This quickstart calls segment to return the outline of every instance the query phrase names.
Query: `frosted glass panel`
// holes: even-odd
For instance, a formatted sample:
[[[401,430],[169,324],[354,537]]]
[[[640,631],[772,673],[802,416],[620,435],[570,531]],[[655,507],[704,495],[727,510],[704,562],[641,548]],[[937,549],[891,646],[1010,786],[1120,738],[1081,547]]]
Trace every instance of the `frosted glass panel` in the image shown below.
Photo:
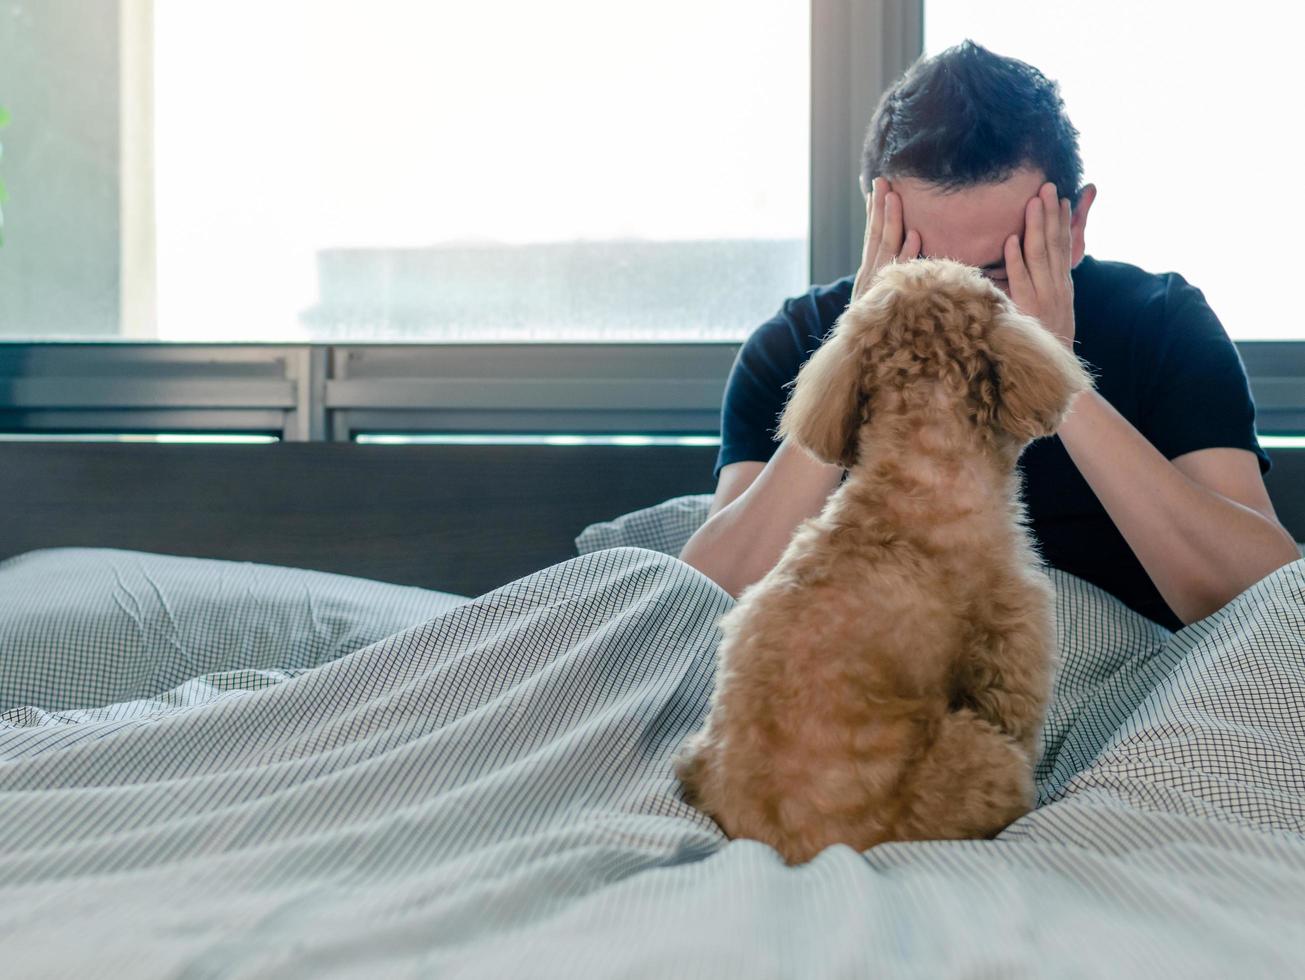
[[[808,283],[810,4],[804,0],[667,0],[654,4],[581,0],[9,0],[0,13],[0,88],[4,237],[0,250],[0,339],[133,339],[261,341],[731,340],[742,338]]]
[[[809,8],[803,1],[673,0],[652,5],[583,0],[416,3],[406,0],[237,0],[199,5],[190,0],[155,0],[159,326],[164,338],[481,340],[706,339],[742,337],[807,284]]]

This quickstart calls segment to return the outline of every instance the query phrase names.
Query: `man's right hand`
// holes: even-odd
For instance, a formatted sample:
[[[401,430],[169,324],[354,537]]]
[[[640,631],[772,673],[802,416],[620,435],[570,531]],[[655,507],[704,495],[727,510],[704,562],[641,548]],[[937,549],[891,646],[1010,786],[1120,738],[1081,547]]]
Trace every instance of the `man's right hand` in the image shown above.
[[[879,270],[893,260],[906,261],[918,257],[921,244],[919,233],[912,229],[904,235],[901,199],[884,177],[878,177],[873,181],[870,194],[866,198],[867,220],[862,259],[854,281],[852,301],[856,300],[870,288]]]

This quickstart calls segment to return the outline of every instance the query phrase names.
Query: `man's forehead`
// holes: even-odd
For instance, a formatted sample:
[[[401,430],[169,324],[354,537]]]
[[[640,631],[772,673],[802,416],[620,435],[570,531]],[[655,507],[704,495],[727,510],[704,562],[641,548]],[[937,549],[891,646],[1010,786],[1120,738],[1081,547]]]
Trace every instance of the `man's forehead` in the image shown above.
[[[906,228],[916,230],[921,236],[921,253],[929,256],[948,257],[979,267],[1001,265],[1004,242],[1012,234],[1023,236],[1025,206],[1044,181],[1040,171],[1021,169],[1005,181],[976,185],[949,192],[910,177],[891,180],[893,189],[900,195]]]

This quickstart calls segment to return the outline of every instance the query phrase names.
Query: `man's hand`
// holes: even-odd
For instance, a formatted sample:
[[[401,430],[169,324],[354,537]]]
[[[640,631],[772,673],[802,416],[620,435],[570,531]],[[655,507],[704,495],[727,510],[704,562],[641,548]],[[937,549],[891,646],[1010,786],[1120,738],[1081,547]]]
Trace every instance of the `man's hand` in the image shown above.
[[[1027,203],[1024,241],[1022,253],[1018,236],[1012,234],[1006,241],[1004,250],[1011,297],[1022,312],[1036,318],[1072,352],[1075,333],[1075,324],[1073,307],[1071,209],[1068,199],[1058,199],[1055,184],[1048,182],[1041,187],[1038,194]]]
[[[921,241],[918,232],[912,230],[903,236],[902,202],[899,195],[891,190],[887,180],[879,176],[873,181],[871,192],[867,197],[867,220],[862,259],[853,285],[852,302],[868,291],[879,270],[890,262],[896,260],[906,261],[918,257]]]

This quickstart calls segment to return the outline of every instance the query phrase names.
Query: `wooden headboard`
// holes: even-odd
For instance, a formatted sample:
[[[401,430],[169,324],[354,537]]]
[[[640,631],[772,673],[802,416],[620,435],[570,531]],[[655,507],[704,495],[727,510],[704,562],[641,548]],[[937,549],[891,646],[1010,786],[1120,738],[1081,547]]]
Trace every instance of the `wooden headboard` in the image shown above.
[[[587,525],[683,494],[711,492],[714,446],[369,445],[352,443],[277,443],[261,445],[27,442],[0,444],[0,559],[38,548],[62,546],[108,547],[302,567],[475,596],[575,554],[574,537]],[[1297,540],[1305,539],[1305,450],[1273,449],[1274,468],[1265,480],[1280,518]]]
[[[716,449],[704,446],[474,446],[368,445],[352,443],[277,443],[261,445],[28,442],[0,444],[0,559],[34,549],[61,546],[107,547],[302,567],[475,596],[549,565],[575,556],[574,537],[586,526],[681,494],[710,492]]]

